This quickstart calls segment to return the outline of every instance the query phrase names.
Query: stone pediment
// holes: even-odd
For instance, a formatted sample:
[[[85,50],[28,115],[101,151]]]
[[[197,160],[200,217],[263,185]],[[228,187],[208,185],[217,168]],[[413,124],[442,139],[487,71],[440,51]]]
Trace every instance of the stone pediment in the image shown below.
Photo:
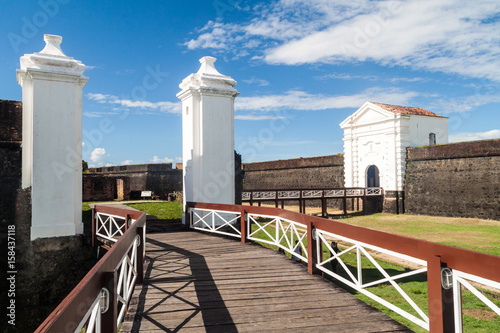
[[[367,101],[364,105],[340,124],[340,127],[343,128],[350,126],[369,124],[387,120],[394,119],[394,113],[387,111],[376,105]]]

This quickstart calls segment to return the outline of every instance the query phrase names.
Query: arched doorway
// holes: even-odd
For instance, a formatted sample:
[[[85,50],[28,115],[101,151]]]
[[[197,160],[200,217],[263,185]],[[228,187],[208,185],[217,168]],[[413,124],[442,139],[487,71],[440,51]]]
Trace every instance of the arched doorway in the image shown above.
[[[379,172],[378,166],[372,165],[368,167],[366,177],[366,186],[369,187],[380,187],[380,183]]]

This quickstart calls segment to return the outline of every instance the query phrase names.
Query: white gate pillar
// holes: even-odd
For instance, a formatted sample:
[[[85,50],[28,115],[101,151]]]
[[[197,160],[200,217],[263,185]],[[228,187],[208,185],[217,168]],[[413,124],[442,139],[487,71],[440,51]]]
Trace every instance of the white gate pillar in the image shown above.
[[[82,212],[82,90],[88,80],[83,74],[85,65],[71,57],[67,57],[60,48],[62,36],[44,35],[46,46],[41,52],[23,55],[20,59],[20,67],[17,71],[17,79],[22,88],[23,111],[22,158],[22,188],[31,188],[32,212],[31,239],[74,235],[83,233]]]
[[[182,102],[183,162],[183,174],[184,206],[187,201],[233,204],[235,200],[234,159],[234,99],[240,93],[234,88],[237,82],[230,77],[220,74],[214,67],[215,58],[206,56],[200,59],[201,66],[198,72],[192,74],[185,78],[179,86],[182,90],[176,95]]]

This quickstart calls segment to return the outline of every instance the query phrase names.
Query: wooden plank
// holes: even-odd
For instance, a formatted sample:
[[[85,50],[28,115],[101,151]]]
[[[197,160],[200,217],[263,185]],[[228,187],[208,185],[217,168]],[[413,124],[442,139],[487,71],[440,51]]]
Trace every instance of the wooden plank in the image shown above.
[[[198,332],[231,332],[268,331],[307,332],[330,331],[340,332],[393,331],[410,331],[385,315],[362,302],[347,292],[317,276],[308,275],[306,265],[296,263],[282,255],[256,245],[243,244],[237,240],[215,237],[199,232],[173,232],[148,235],[147,252],[150,262],[145,264],[147,268],[143,286],[135,291],[129,310],[128,321],[123,324],[122,332],[150,332],[155,333],[167,331]]]

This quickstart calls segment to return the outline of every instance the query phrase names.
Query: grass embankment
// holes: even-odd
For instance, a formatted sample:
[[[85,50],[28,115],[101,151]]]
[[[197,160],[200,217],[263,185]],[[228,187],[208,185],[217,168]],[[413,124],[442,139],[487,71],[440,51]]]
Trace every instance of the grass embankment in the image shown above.
[[[498,249],[494,246],[499,242],[500,228],[491,231],[493,226],[500,225],[500,222],[469,219],[438,218],[423,216],[378,214],[347,219],[341,221],[348,223],[394,233],[410,237],[418,238],[497,255]],[[500,332],[500,318],[470,292],[463,290],[463,313],[464,331],[483,332]],[[428,315],[427,280],[426,273],[398,280],[398,284],[426,315]],[[417,317],[420,317],[389,282],[365,289]],[[425,332],[424,329],[368,297],[353,290],[336,280],[335,283],[352,293],[361,300],[375,307],[399,322],[416,332]],[[363,283],[379,280],[383,277],[381,273],[368,258],[362,257]],[[378,259],[377,262],[391,277],[411,270],[408,268],[396,263]],[[341,258],[353,275],[357,277],[357,259],[355,251],[344,254]],[[335,272],[349,280],[348,273],[339,264]],[[271,240],[264,232],[260,231],[255,237]],[[329,258],[330,254],[325,245],[323,251],[323,258]],[[275,229],[269,227],[265,229],[272,235],[276,233]],[[261,245],[277,250],[276,246],[260,243]],[[338,244],[341,251],[347,248],[347,244]],[[491,299],[499,307],[500,301]],[[331,266],[327,264],[326,268],[331,270]],[[251,230],[255,231],[257,227],[253,226]]]

